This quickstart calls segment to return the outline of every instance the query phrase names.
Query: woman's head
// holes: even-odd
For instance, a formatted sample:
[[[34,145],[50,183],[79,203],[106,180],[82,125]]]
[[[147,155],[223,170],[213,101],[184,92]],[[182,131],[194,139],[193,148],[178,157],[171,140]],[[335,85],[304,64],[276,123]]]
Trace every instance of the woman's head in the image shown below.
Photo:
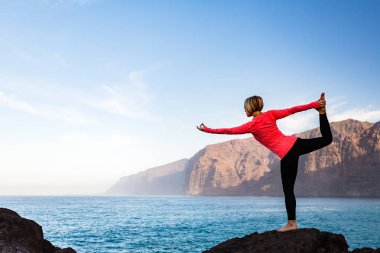
[[[244,103],[244,108],[248,117],[252,116],[255,111],[261,111],[263,108],[264,104],[262,98],[259,96],[254,96],[247,98]]]

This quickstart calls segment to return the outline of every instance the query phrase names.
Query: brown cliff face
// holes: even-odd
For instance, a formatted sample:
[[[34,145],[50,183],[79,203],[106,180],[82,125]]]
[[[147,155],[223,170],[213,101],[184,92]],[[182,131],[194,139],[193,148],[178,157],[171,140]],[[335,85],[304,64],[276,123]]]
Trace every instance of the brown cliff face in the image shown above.
[[[208,146],[202,151],[202,155],[198,157],[191,168],[187,169],[191,171],[188,186],[188,194],[197,195],[202,194],[217,195],[231,193],[240,194],[242,190],[241,186],[248,182],[257,181],[270,171],[271,164],[274,157],[268,150],[251,137],[250,139],[234,140]]]
[[[295,191],[300,196],[336,196],[359,197],[380,197],[380,148],[380,122],[374,124],[352,120],[330,123],[335,141],[329,146],[301,157],[299,163],[299,167]],[[235,140],[208,146],[196,155],[196,159],[190,163],[187,169],[187,183],[188,187],[187,194],[196,195],[229,195],[282,196],[282,192],[279,159],[268,150],[252,138]],[[297,135],[303,138],[311,138],[321,136],[318,128]]]

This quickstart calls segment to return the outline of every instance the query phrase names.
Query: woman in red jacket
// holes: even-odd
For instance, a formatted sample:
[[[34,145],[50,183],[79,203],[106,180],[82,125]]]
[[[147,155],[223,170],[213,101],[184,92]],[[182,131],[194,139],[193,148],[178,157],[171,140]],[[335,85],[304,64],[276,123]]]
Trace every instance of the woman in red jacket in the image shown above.
[[[296,201],[294,193],[294,186],[297,174],[299,156],[319,149],[329,145],[332,141],[332,135],[328,119],[326,113],[326,105],[325,94],[322,93],[320,99],[311,103],[281,110],[271,110],[266,112],[262,112],[264,104],[262,98],[258,96],[253,96],[246,99],[244,105],[245,110],[247,117],[254,117],[251,121],[238,127],[214,129],[206,127],[203,123],[196,127],[203,132],[222,134],[241,134],[250,133],[262,144],[277,155],[281,160],[281,176],[288,219],[288,223],[277,231],[282,232],[297,229],[296,216]],[[277,120],[298,112],[304,111],[313,108],[319,112],[320,129],[322,137],[307,139],[302,139],[295,136],[285,136],[278,128],[276,122]]]

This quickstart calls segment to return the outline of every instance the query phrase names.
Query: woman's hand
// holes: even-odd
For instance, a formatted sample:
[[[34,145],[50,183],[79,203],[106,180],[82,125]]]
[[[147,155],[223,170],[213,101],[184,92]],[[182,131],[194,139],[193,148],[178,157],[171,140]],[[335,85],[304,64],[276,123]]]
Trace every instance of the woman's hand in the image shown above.
[[[204,131],[205,126],[206,127],[202,122],[198,127],[197,125],[197,129],[201,131]]]

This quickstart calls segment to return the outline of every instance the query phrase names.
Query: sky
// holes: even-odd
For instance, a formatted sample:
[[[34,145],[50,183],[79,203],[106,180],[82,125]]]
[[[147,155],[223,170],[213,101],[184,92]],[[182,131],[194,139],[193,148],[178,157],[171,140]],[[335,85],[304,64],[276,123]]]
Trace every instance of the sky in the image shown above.
[[[193,0],[182,1],[166,0],[16,0],[0,0],[0,195],[81,195],[102,193],[120,178],[153,167],[190,157],[207,145],[238,138],[249,138],[249,134],[235,136],[206,134],[198,131],[195,126],[203,123],[212,128],[238,126],[252,119],[245,117],[243,106],[245,98],[259,94],[264,100],[264,110],[281,109],[318,100],[321,91],[326,93],[327,111],[331,122],[351,118],[363,121],[376,122],[380,120],[380,0],[370,0],[251,1],[237,0],[231,1]],[[280,120],[277,124],[285,134],[292,134],[318,127],[318,114],[314,109]]]

